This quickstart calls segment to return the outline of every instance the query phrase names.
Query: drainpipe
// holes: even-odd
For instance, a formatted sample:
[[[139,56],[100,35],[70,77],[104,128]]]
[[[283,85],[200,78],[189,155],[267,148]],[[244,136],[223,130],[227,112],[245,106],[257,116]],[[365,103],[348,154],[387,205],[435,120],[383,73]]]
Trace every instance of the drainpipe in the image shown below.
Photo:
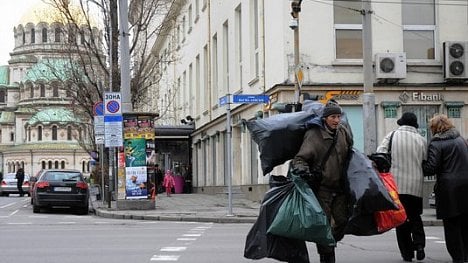
[[[209,111],[208,109],[209,115],[209,120],[211,123],[212,119],[212,110],[210,110],[212,103],[212,93],[213,85],[211,79],[212,81],[212,73],[211,69],[212,65],[211,60],[211,55],[212,49],[211,44],[212,46],[211,39],[211,0],[207,0],[207,12],[208,18],[207,16],[208,23],[207,21],[208,27],[207,25],[208,31],[208,48],[207,52],[208,58],[206,58],[208,62],[207,64],[207,68],[208,74],[207,73],[208,88],[210,92],[207,94],[209,94],[208,98],[209,102]]]
[[[260,8],[261,12],[259,21],[261,23],[259,27],[260,29],[259,36],[261,40],[262,46],[261,50],[262,54],[261,59],[261,77],[260,75],[261,80],[261,84],[263,87],[262,91],[265,93],[266,89],[265,64],[266,65],[265,44],[265,17],[264,12],[265,14],[265,9],[264,0],[260,0]]]

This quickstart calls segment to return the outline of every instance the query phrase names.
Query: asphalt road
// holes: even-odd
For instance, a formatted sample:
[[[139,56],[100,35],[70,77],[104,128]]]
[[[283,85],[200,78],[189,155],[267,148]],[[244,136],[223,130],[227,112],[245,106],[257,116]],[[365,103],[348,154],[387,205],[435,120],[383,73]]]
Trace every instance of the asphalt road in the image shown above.
[[[45,213],[33,214],[29,198],[11,197],[0,197],[0,263],[76,263],[80,262],[94,263],[110,262],[115,263],[125,262],[137,263],[141,262],[220,263],[254,262],[243,257],[245,238],[252,224],[223,224],[109,219],[97,217],[93,215],[79,216],[64,210],[55,210]],[[394,230],[378,236],[366,237],[347,236],[338,244],[337,255],[337,262],[359,263],[366,262],[402,262],[397,248]],[[427,257],[424,262],[451,262],[444,243],[442,227],[426,227],[427,241],[426,251]],[[311,262],[318,262],[314,244],[308,243]],[[271,259],[263,259],[255,262],[278,262]]]

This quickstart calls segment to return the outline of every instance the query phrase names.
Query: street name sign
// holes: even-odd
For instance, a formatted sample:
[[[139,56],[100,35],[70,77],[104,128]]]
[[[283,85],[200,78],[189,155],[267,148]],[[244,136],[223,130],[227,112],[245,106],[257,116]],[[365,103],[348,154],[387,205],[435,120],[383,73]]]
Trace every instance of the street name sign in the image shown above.
[[[266,103],[268,103],[269,99],[269,95],[261,94],[249,94],[251,95],[245,94],[240,94],[236,95],[233,95],[233,103],[255,104]]]

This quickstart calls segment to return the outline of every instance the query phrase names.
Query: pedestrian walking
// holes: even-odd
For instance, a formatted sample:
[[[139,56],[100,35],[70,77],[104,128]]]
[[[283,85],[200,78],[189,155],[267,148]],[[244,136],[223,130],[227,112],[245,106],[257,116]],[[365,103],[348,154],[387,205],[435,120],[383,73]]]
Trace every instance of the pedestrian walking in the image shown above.
[[[413,112],[405,112],[397,122],[400,127],[386,135],[376,152],[385,152],[391,147],[391,157],[392,163],[390,171],[393,175],[398,188],[399,198],[406,212],[407,216],[406,222],[396,228],[396,234],[398,246],[402,257],[404,261],[411,262],[414,257],[416,251],[416,259],[421,260],[425,258],[425,250],[426,238],[421,215],[423,211],[423,185],[424,177],[422,163],[426,159],[427,147],[427,142],[425,138],[420,135],[417,129],[419,128],[417,117]]]
[[[173,187],[175,186],[175,180],[173,174],[174,173],[170,170],[167,170],[164,176],[163,186],[165,187],[166,193],[166,194],[168,197],[171,196],[171,192]]]
[[[433,117],[430,121],[430,128],[433,135],[428,147],[427,160],[423,165],[425,174],[429,176],[436,175],[436,183],[434,189],[436,200],[436,214],[438,219],[442,219],[443,223],[446,247],[454,263],[468,262],[468,200],[467,196],[468,190],[468,148],[466,140],[460,134],[460,133],[446,115],[441,114]]]
[[[329,101],[323,109],[322,116],[315,118],[310,122],[311,126],[306,132],[304,136],[303,142],[299,151],[292,161],[293,172],[299,175],[306,180],[313,190],[322,208],[326,214],[331,226],[333,236],[336,242],[340,241],[344,235],[344,230],[348,221],[348,199],[344,187],[346,168],[353,143],[352,134],[350,130],[341,123],[342,114],[342,110],[336,101]],[[317,249],[321,263],[335,263],[335,246],[326,246],[317,244]]]
[[[16,176],[17,182],[17,186],[19,193],[20,197],[22,197],[24,196],[24,192],[22,187],[24,180],[25,177],[24,170],[23,168],[19,168],[17,171]]]

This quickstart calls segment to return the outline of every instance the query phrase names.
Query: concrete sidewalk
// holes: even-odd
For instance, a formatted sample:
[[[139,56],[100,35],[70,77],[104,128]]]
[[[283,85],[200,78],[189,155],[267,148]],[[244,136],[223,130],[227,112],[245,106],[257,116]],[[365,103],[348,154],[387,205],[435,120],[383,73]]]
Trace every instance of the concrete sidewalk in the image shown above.
[[[228,195],[224,194],[211,195],[205,194],[191,193],[193,194],[174,194],[168,197],[163,194],[158,195],[155,202],[156,208],[152,210],[117,210],[115,201],[111,203],[111,208],[108,208],[108,203],[104,203],[99,200],[92,202],[92,208],[97,216],[108,218],[123,219],[149,220],[172,221],[210,222],[219,223],[254,223],[259,213],[260,203],[251,201],[241,197],[241,195],[233,194],[232,203],[232,214],[229,214]],[[435,209],[429,208],[424,210],[422,218],[425,226],[438,226],[442,225],[442,220],[436,220]]]

